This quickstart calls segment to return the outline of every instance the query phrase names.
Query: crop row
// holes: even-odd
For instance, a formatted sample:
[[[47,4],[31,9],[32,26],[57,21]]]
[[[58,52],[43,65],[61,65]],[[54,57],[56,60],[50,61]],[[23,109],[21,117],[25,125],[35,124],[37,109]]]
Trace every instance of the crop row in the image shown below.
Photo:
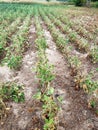
[[[72,56],[72,52],[71,47],[69,44],[68,46],[69,40],[62,35],[62,34],[56,27],[53,23],[48,17],[48,16],[45,15],[45,12],[40,9],[40,11],[39,11],[42,18],[42,19],[48,28],[51,33],[51,34],[53,38],[56,43],[56,44],[60,50],[61,51],[64,53],[70,65],[70,67],[76,70],[77,70],[79,65],[80,65],[80,61],[78,57],[76,56]]]
[[[77,55],[73,55],[71,48],[72,47],[68,45],[68,39],[65,39],[60,31],[55,27],[54,23],[50,20],[48,16],[46,16],[44,11],[41,8],[39,11],[42,19],[44,22],[44,23],[47,27],[49,31],[50,31],[54,41],[55,41],[57,46],[59,49],[67,59],[68,62],[71,68],[71,75],[74,76],[74,81],[76,85],[77,88],[81,87],[88,93],[92,93],[92,95],[95,91],[96,92],[98,84],[98,82],[97,81],[93,81],[92,78],[93,77],[89,74],[85,75],[81,72],[83,72],[83,70],[81,71],[82,66],[82,62]],[[93,98],[92,100],[91,98],[90,102],[91,106],[93,101],[94,102]],[[94,76],[94,73],[93,74]]]
[[[4,56],[6,52],[6,47],[10,45],[11,41],[12,35],[16,33],[14,32],[17,32],[18,28],[21,24],[23,20],[24,16],[23,18],[18,17],[20,18],[16,18],[18,19],[15,21],[9,26],[4,30],[3,27],[0,31],[0,35],[1,33],[0,40],[0,58]]]
[[[72,19],[69,17],[69,14],[66,14],[66,17],[62,16],[65,14],[61,14],[57,15],[58,13],[56,14],[59,20],[60,19],[64,24],[69,25],[70,29],[71,27],[73,31],[74,29],[77,33],[77,34],[86,39],[90,41],[89,42],[93,41],[91,42],[97,41],[95,39],[97,38],[97,34],[96,33],[98,32],[94,32],[94,34],[90,32],[87,30],[85,30],[87,29],[82,26],[81,25],[78,20],[74,22],[70,20]],[[54,12],[53,11],[53,13],[54,13]],[[96,34],[96,35],[95,36],[95,34]]]
[[[38,93],[34,96],[42,102],[42,112],[41,116],[44,121],[44,124],[43,129],[46,130],[55,130],[57,126],[56,125],[56,117],[58,109],[58,107],[55,101],[54,100],[54,89],[51,85],[52,80],[53,82],[54,76],[52,73],[52,68],[53,70],[52,64],[51,66],[48,62],[48,60],[45,53],[47,46],[46,40],[45,40],[43,31],[41,26],[39,22],[38,14],[35,16],[35,20],[34,22],[36,27],[37,35],[36,44],[38,51],[38,61],[36,70],[37,72],[37,76],[39,80],[40,86]],[[36,9],[36,13],[38,13],[38,12]]]
[[[68,22],[69,22],[71,27],[79,32],[77,33],[79,34],[83,34],[83,36],[89,39],[89,38],[92,39],[96,36],[98,35],[98,29],[97,22],[98,22],[96,18],[96,14],[94,15],[93,16],[93,12],[89,10],[89,13],[87,10],[87,12],[82,10],[81,12],[79,8],[79,10],[76,10],[72,9],[72,11],[68,10],[65,11],[64,9],[55,9],[55,11],[52,10],[52,8],[49,8],[51,12],[56,14],[56,16],[57,14],[59,19],[59,16],[62,20],[66,18],[67,18]]]
[[[96,45],[90,45],[86,39],[85,41],[85,39],[80,37],[77,33],[77,32],[72,30],[70,27],[70,22],[68,25],[68,21],[66,17],[64,20],[66,22],[67,20],[67,25],[65,25],[58,19],[57,18],[57,14],[56,16],[54,12],[54,15],[51,15],[51,13],[48,13],[46,12],[48,16],[56,26],[60,28],[60,29],[65,35],[66,33],[69,38],[70,42],[74,42],[78,47],[80,49],[85,50],[88,54],[89,57],[92,57],[94,63],[97,63],[98,61],[98,46]]]
[[[17,11],[16,11],[18,14],[20,11],[20,15],[19,13],[18,15],[17,19],[12,22],[9,26],[5,28],[2,26],[1,25],[0,32],[1,36],[0,37],[0,59],[4,59],[2,61],[2,63],[8,62],[7,63],[10,68],[18,69],[20,67],[22,60],[23,52],[27,49],[29,44],[28,43],[28,34],[29,26],[31,22],[31,19],[34,14],[34,11],[32,7],[30,11],[29,9],[30,7],[26,9],[29,11],[25,12],[26,8],[25,6],[23,7],[18,9],[16,8]],[[12,17],[14,18],[15,13],[14,15],[13,13]],[[13,7],[12,10],[13,11],[14,9],[13,8],[15,7],[11,6]]]
[[[7,63],[10,68],[17,69],[20,67],[22,60],[23,53],[27,47],[28,45],[28,38],[27,40],[28,33],[30,22],[30,15],[28,15],[25,19],[22,25],[15,35],[13,35],[11,40],[12,44],[6,48],[6,56],[3,60],[3,62],[7,62]]]
[[[7,4],[2,4],[4,5],[0,4],[0,30],[1,28],[6,29],[6,27],[10,26],[12,22],[13,23],[16,19],[17,21],[17,17],[18,19],[19,17],[23,19],[24,16],[25,18],[28,14],[32,14],[33,8],[32,6],[18,5],[14,4],[16,5],[12,4],[13,5]]]

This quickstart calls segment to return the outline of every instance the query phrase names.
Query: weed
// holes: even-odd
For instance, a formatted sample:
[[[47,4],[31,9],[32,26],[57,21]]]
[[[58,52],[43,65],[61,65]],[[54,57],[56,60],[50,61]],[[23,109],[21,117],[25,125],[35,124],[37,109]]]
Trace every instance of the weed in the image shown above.
[[[92,81],[92,80],[90,76],[87,76],[82,83],[84,85],[85,84],[86,85],[89,92],[89,93],[93,93],[97,88],[98,90],[98,82],[96,81]]]
[[[81,63],[81,62],[77,56],[72,56],[74,57],[70,57],[69,60],[71,67],[74,68],[78,69],[80,67]]]
[[[98,63],[98,47],[96,46],[94,46],[90,51],[89,55],[93,58],[93,63]]]
[[[12,55],[10,60],[8,62],[8,66],[12,69],[19,69],[22,62],[22,57],[20,56],[16,56]]]
[[[10,82],[6,82],[8,83],[1,83],[0,86],[0,119],[2,120],[3,117],[6,116],[7,112],[11,109],[9,108],[7,108],[6,103],[6,101],[13,101],[17,103],[22,102],[26,101],[25,100],[25,97],[23,91],[22,93],[23,86],[19,85],[15,84],[17,83]]]
[[[98,117],[98,110],[96,110],[96,113]]]
[[[91,100],[90,102],[90,106],[93,108],[97,107],[96,106],[96,104],[95,100]]]

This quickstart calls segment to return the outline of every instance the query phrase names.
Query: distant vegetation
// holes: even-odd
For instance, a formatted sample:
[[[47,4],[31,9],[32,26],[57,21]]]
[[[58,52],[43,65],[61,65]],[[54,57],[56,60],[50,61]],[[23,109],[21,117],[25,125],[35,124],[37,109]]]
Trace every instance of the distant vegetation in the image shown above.
[[[33,3],[43,3],[48,4],[46,3],[51,4],[57,4],[55,3],[60,4],[61,1],[61,4],[71,5],[80,6],[95,7],[97,7],[98,9],[98,0],[0,0],[0,2],[23,2],[30,3],[28,2]]]

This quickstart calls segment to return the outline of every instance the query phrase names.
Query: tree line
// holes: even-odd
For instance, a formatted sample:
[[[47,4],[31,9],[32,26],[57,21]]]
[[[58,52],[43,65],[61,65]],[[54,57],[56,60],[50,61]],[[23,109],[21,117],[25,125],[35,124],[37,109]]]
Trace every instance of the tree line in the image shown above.
[[[90,3],[93,2],[98,2],[98,0],[58,0],[56,1],[68,2],[72,2],[77,6],[90,6]],[[52,0],[45,0],[49,2],[50,1]]]

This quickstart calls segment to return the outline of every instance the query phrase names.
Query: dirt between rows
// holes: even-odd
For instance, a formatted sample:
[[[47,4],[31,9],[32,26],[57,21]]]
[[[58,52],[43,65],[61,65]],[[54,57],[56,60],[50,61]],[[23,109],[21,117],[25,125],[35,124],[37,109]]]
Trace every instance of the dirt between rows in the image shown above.
[[[46,50],[46,54],[50,64],[54,65],[54,68],[53,72],[55,75],[55,79],[52,84],[55,89],[55,93],[54,94],[55,100],[59,106],[60,107],[62,108],[57,114],[59,121],[57,128],[57,130],[98,130],[98,118],[93,114],[92,110],[88,109],[87,99],[87,95],[81,89],[77,91],[74,86],[73,78],[70,74],[70,69],[68,66],[67,60],[64,58],[62,54],[58,51],[49,31],[48,31],[46,27],[43,23],[42,25],[43,29],[46,40],[48,47]],[[34,41],[36,38],[36,31],[34,26],[33,19],[32,18],[32,23],[30,27],[29,38],[30,47],[28,51],[25,54],[23,60],[22,66],[20,70],[21,71],[14,71],[10,70],[7,66],[1,67],[0,68],[0,77],[0,81],[4,80],[4,82],[9,81],[13,81],[24,85],[25,101],[25,103],[20,103],[8,102],[7,104],[9,108],[10,106],[10,110],[7,117],[3,119],[0,126],[0,130],[43,130],[43,121],[41,118],[41,114],[42,110],[41,106],[42,104],[38,101],[34,101],[36,100],[32,98],[35,93],[36,93],[39,86],[38,80],[36,76],[36,72],[35,72],[37,60],[37,52],[36,47],[34,43]],[[63,99],[62,103],[59,103],[57,99],[58,96],[61,96]]]

